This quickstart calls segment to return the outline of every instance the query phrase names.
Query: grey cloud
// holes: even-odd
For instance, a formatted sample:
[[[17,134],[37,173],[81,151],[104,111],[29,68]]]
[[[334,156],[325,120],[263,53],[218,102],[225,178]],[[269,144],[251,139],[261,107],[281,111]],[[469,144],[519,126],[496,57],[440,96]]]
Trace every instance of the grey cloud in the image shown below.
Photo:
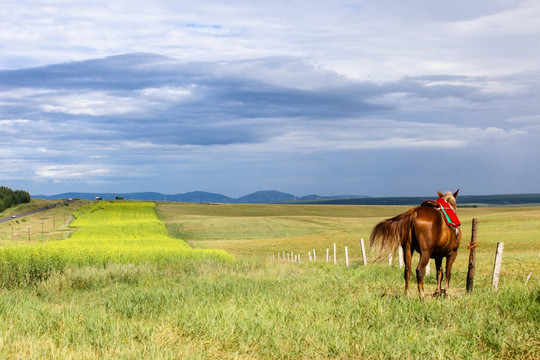
[[[410,153],[417,155],[424,149],[430,149],[413,168],[426,172],[425,165],[436,163],[449,148],[459,152],[461,161],[470,149],[485,155],[485,144],[505,146],[522,145],[519,150],[511,150],[518,156],[530,150],[538,135],[528,122],[506,121],[515,118],[534,119],[537,114],[531,105],[518,113],[501,111],[525,96],[533,97],[531,90],[537,86],[528,74],[502,78],[445,75],[414,77],[383,83],[352,80],[318,67],[305,59],[280,57],[223,62],[185,62],[157,55],[137,53],[92,60],[10,71],[0,71],[0,129],[9,129],[10,140],[0,143],[5,155],[2,160],[18,168],[10,172],[10,179],[15,179],[17,174],[34,174],[36,179],[51,179],[56,175],[73,184],[82,184],[86,176],[95,181],[105,182],[137,176],[136,184],[144,183],[151,172],[163,177],[172,169],[190,179],[214,169],[232,184],[244,166],[254,179],[280,182],[280,171],[292,172],[299,179],[317,175],[316,167],[335,169],[343,159],[347,159],[345,166],[371,166],[388,162],[391,155],[405,160]],[[372,175],[362,175],[361,169],[349,171],[349,179],[363,177],[375,190],[378,176],[386,176],[391,170],[379,170]],[[505,82],[517,85],[518,92],[498,91],[494,84]],[[354,158],[367,155],[376,157],[369,161]],[[332,166],[319,163],[319,158],[334,162]],[[331,187],[331,180],[327,179],[319,182]],[[265,168],[264,163],[269,163],[267,172],[256,174]],[[456,163],[448,171],[460,171]],[[205,185],[211,185],[213,176]]]

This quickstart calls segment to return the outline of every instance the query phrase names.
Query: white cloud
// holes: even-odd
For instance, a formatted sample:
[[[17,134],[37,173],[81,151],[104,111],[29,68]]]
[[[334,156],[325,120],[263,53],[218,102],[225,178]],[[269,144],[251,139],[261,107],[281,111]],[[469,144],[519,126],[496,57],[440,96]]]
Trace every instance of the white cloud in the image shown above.
[[[41,110],[45,112],[58,113],[62,113],[74,115],[89,115],[93,116],[114,115],[128,114],[141,111],[142,105],[139,100],[131,97],[114,96],[103,92],[85,92],[87,93],[65,94],[61,96],[47,98],[50,103],[40,105]]]
[[[40,166],[35,170],[35,174],[40,177],[46,179],[58,180],[75,179],[86,179],[105,176],[110,173],[110,169],[101,167],[97,165],[81,164],[73,164],[69,165],[46,165]]]
[[[422,2],[390,1],[352,5],[349,1],[325,2],[320,1],[276,2],[264,4],[243,1],[225,4],[217,2],[178,3],[165,1],[141,2],[135,7],[132,1],[102,2],[42,2],[8,3],[0,12],[4,21],[0,28],[0,42],[9,45],[0,63],[0,68],[13,68],[24,59],[23,63],[42,64],[139,51],[154,52],[194,61],[212,61],[275,56],[294,56],[313,60],[326,68],[354,78],[373,80],[394,80],[403,76],[447,73],[472,75],[502,73],[534,68],[538,53],[534,45],[540,31],[537,19],[540,12],[538,2],[498,3],[487,1],[478,3],[458,2],[435,8]],[[512,63],[505,63],[503,59],[512,59]],[[501,47],[513,50],[501,52]]]

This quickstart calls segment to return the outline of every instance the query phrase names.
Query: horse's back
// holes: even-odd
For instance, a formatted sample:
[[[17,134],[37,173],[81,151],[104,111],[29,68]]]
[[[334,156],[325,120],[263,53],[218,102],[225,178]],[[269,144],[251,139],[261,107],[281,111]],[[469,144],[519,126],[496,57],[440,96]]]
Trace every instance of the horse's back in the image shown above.
[[[430,206],[420,206],[415,208],[416,218],[415,216],[412,226],[413,234],[413,246],[418,252],[427,251],[431,253],[447,253],[455,249],[452,232],[446,225],[439,210]]]

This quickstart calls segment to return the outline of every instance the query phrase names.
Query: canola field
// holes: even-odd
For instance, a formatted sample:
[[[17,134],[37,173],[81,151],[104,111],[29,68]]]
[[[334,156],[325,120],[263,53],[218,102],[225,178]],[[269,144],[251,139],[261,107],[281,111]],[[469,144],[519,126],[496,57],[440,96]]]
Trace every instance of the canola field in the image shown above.
[[[113,263],[125,264],[158,263],[165,263],[184,259],[214,257],[225,259],[233,258],[223,250],[193,249],[182,240],[173,238],[169,235],[165,226],[156,216],[154,203],[146,202],[102,202],[81,207],[75,214],[75,219],[70,226],[78,229],[67,239],[43,243],[0,247],[0,286],[13,286],[33,283],[46,279],[53,271],[62,271],[67,265],[86,266],[106,265]]]

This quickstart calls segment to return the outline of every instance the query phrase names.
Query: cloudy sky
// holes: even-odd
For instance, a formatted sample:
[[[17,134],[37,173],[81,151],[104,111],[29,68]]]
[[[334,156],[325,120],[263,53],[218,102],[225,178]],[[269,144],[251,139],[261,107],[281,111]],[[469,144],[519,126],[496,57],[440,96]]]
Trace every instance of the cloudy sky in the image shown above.
[[[259,190],[277,190],[299,195],[363,194],[373,196],[428,195],[459,188],[462,194],[540,193],[540,2],[533,0],[426,1],[366,0],[185,1],[160,0],[138,1],[0,0],[0,184],[41,195],[75,191],[131,192],[154,191],[172,194],[201,190],[237,197]]]

